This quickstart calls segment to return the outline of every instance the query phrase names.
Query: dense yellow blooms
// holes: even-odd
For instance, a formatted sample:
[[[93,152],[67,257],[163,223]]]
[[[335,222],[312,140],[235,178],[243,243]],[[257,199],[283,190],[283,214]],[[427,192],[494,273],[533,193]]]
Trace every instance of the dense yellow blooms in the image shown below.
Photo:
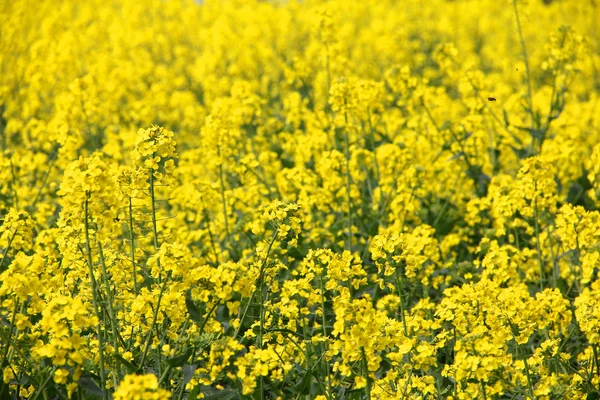
[[[138,0],[42,1],[16,0],[0,4],[0,256],[0,398],[195,399],[199,398],[308,399],[486,399],[499,398],[580,399],[600,396],[600,35],[600,6],[594,0],[433,0],[379,1]]]
[[[114,394],[115,400],[125,400],[129,399],[136,400],[142,400],[146,399],[153,400],[165,400],[171,398],[170,393],[166,390],[159,388],[157,377],[153,374],[148,374],[146,375],[126,375]]]

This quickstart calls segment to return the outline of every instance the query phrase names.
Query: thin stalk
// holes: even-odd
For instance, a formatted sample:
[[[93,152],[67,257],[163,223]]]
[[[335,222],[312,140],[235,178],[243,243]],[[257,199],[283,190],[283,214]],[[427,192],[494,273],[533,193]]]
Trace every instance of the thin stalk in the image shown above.
[[[105,261],[101,244],[98,240],[96,240],[99,254],[100,263],[101,265],[103,282],[105,287],[107,299],[107,306],[112,332],[112,343],[115,354],[119,354],[118,348],[118,332],[117,323],[113,307],[114,301],[111,289],[109,284]],[[114,388],[117,388],[121,374],[120,365],[118,358],[115,358],[116,372],[113,377]]]
[[[0,329],[0,339],[12,346],[15,353],[22,359],[24,363],[26,363],[29,369],[29,371],[35,371],[37,366],[33,364],[29,357],[25,355],[20,347],[15,345],[10,337],[6,335],[4,331]]]
[[[16,178],[14,168],[12,161],[12,157],[10,160],[11,178],[11,188],[13,193],[16,211],[17,210],[19,209],[19,202],[18,195],[16,189]]]
[[[307,345],[307,350],[305,354],[306,358],[306,373],[309,373],[309,371],[312,371],[314,367],[311,361],[313,353],[313,347],[312,342],[308,342]],[[307,330],[307,324],[305,319],[303,319],[302,322],[302,333],[304,337],[309,337]],[[301,394],[300,392],[299,395]]]
[[[408,333],[407,328],[405,316],[405,307],[403,297],[403,281],[397,268],[395,269],[398,295],[400,300],[401,316],[402,324],[405,337],[408,337]]]
[[[600,367],[599,363],[597,346],[595,343],[592,347],[594,359],[594,361],[596,368],[597,375],[600,376]]]
[[[227,243],[230,247],[232,243],[231,241],[229,227],[228,223],[227,208],[225,194],[224,172],[223,169],[223,161],[221,158],[221,154],[220,145],[217,146],[219,159],[219,169],[220,191],[222,204],[224,221],[226,236]]]
[[[2,268],[6,259],[7,259],[9,250],[10,250],[12,243],[15,238],[17,234],[18,230],[15,230],[15,231],[9,240],[6,248],[2,258],[0,261],[0,273],[2,270]]]
[[[177,398],[177,400],[182,400],[185,393],[186,385],[182,383],[181,385],[181,389]]]
[[[133,268],[133,282],[135,295],[139,293],[137,283],[137,268],[135,260],[135,243],[133,223],[132,208],[132,199],[133,198],[129,197],[129,224],[130,256]]]
[[[140,364],[142,368],[147,355],[153,334],[154,328],[155,328],[161,303],[162,298],[168,282],[168,275],[162,285],[159,294],[156,307],[155,306],[153,317],[151,324],[145,343]]]
[[[469,158],[468,153],[464,144],[462,140],[456,134],[453,129],[448,129],[448,132],[451,134],[452,138],[458,145],[462,154],[462,157],[460,157],[464,162],[467,168],[468,175],[473,181],[476,192],[479,197],[483,197],[484,194],[481,190],[481,186],[477,176],[470,174],[470,172],[475,170],[475,166],[471,162]],[[425,103],[423,99],[421,99],[421,104],[425,111],[428,118],[433,125],[437,132],[441,134],[442,130],[437,123],[434,118],[431,112]]]
[[[536,248],[538,257],[538,261],[540,272],[540,288],[543,292],[544,288],[544,269],[541,250],[539,235],[538,217],[537,196],[534,200],[534,224],[536,240]]]
[[[8,356],[12,342],[11,338],[12,338],[14,323],[15,325],[16,316],[19,303],[17,298],[14,306],[13,313],[9,327],[8,336],[8,340],[5,340],[6,344],[0,365],[0,366],[4,366]],[[0,391],[0,398],[3,398],[4,390],[8,390],[8,385],[3,385]],[[9,395],[9,393],[6,394]]]
[[[404,386],[403,389],[401,397],[402,400],[406,397],[407,390],[413,374],[414,368],[414,366],[411,366],[411,369],[408,376]]]
[[[144,346],[140,363],[142,367],[146,359],[156,324],[160,308],[163,295],[167,286],[169,275],[166,276],[164,282],[162,282],[162,275],[160,269],[160,260],[157,258],[157,266],[159,270],[158,279],[158,285],[162,283],[150,327]],[[157,213],[155,201],[155,192],[154,169],[150,167],[150,186],[151,208],[151,213],[153,232],[153,242],[155,251],[158,251],[159,247],[157,223],[156,213]]]
[[[165,380],[168,374],[171,370],[172,369],[171,365],[167,365],[166,369],[164,371],[160,377],[159,380],[158,385],[160,388],[162,384]]]
[[[552,271],[553,287],[555,290],[558,286],[558,281],[560,274],[556,255],[554,252],[553,244],[551,235],[550,234],[548,226],[546,230],[549,241],[550,249],[552,260]]]
[[[346,173],[347,211],[347,242],[346,246],[348,251],[352,252],[352,221],[351,198],[351,179],[349,166],[350,162],[349,136],[348,133],[348,119],[347,112],[344,112],[345,125],[344,128],[344,143],[345,159],[346,163],[345,168]]]
[[[376,183],[380,190],[380,196],[379,201],[377,207],[378,219],[379,219],[378,223],[380,223],[381,214],[380,214],[384,199],[382,189],[379,185],[380,179],[381,177],[379,164],[377,159],[376,150],[376,144],[374,134],[374,130],[373,125],[371,119],[371,114],[369,109],[367,113],[368,117],[368,122],[369,130],[368,134],[371,144],[373,156],[373,163],[375,171],[376,179]]]
[[[87,256],[87,262],[89,270],[93,304],[95,315],[98,321],[97,329],[98,341],[99,364],[99,369],[101,384],[101,388],[103,391],[103,397],[107,400],[109,399],[108,391],[106,389],[106,378],[104,366],[104,340],[102,332],[102,321],[98,296],[96,281],[94,276],[92,255],[89,234],[89,201],[90,195],[88,191],[86,194],[86,199],[84,204],[85,244]]]
[[[264,273],[266,261],[261,268],[261,272],[259,278],[258,294],[259,314],[260,321],[259,322],[259,330],[257,336],[257,348],[262,350],[263,346],[263,337],[265,318],[265,310],[264,303],[266,300],[264,293]],[[259,378],[259,387],[260,399],[263,400],[265,399],[264,386],[264,377],[261,375]],[[274,242],[277,232],[276,232],[272,242]]]
[[[507,320],[510,326],[513,339],[515,341],[517,348],[517,354],[523,359],[526,374],[529,394],[532,399],[534,398],[533,386],[530,372],[526,357],[524,350],[517,340],[515,334],[516,328],[510,319]]]
[[[325,308],[325,291],[323,282],[324,278],[323,276],[324,268],[321,273],[320,285],[321,293],[322,320],[322,330],[323,338],[326,339],[327,337],[326,321]],[[329,365],[327,361],[324,356],[324,364],[326,368],[327,376],[327,399],[330,400],[331,398],[331,379]],[[324,352],[322,353],[326,353],[327,347],[323,341],[323,346]]]
[[[371,119],[371,115],[370,111],[367,112],[368,118],[368,122],[369,130],[368,135],[371,142],[372,149],[373,153],[373,162],[376,174],[377,183],[380,179],[380,170],[378,162],[376,156],[375,157],[376,145],[374,135],[374,130],[373,125]]]
[[[159,382],[161,377],[162,379],[163,377],[162,370],[163,362],[162,357],[161,350],[160,346],[156,346],[155,350],[156,354],[156,359],[155,364],[157,367],[157,375],[160,377]],[[157,331],[156,337],[160,343],[161,341],[162,343],[162,338],[161,340],[160,335]]]
[[[525,368],[527,378],[528,388],[529,394],[531,399],[535,398],[534,395],[533,389],[531,376],[527,361],[523,355],[523,360]]]
[[[54,153],[49,163],[48,168],[45,172],[45,173],[42,179],[42,183],[36,194],[36,195],[31,205],[31,207],[35,207],[35,206],[40,198],[41,194],[42,191],[46,184],[52,168],[57,158],[58,152],[58,148]]]
[[[526,79],[527,87],[527,96],[530,118],[531,129],[533,130],[534,126],[534,119],[533,98],[531,82],[531,77],[527,51],[523,35],[522,30],[517,4],[517,0],[513,0],[513,6],[518,33],[523,58],[525,66]],[[532,139],[534,138],[532,134]]]
[[[372,399],[371,398],[371,383],[369,375],[367,358],[363,347],[361,349],[363,361],[363,372],[365,376],[365,378],[367,382],[365,389],[365,393],[368,400]]]
[[[457,338],[456,333],[456,326],[453,326],[453,336],[452,355],[454,360],[456,356],[455,350]],[[457,399],[457,382],[456,371],[455,371],[453,383],[453,398]]]
[[[48,397],[48,395],[46,391],[46,387],[48,383],[52,378],[56,369],[56,367],[54,367],[50,372],[45,380],[41,383],[39,388],[36,391],[35,397],[34,395],[32,399],[33,400],[37,400],[37,399],[40,395],[41,394],[46,400]],[[107,392],[103,390],[104,393],[107,394]]]
[[[468,74],[464,75],[468,80],[476,94],[480,102],[483,106],[493,118],[499,126],[503,128],[509,136],[511,136],[517,143],[521,143],[520,139],[509,129],[509,125],[504,121],[497,115],[493,108],[488,105],[489,102],[485,100],[485,99],[481,94],[477,86]]]
[[[277,228],[269,244],[265,258],[262,263],[260,272],[258,280],[259,284],[262,285],[263,276],[267,261],[273,246],[278,234],[279,228]],[[246,316],[253,299],[256,291],[251,295],[243,313],[238,327],[232,338],[234,339],[237,337],[241,329],[244,320]]]
[[[265,291],[264,278],[264,266],[267,263],[263,263],[263,268],[261,268],[260,281],[258,291],[260,296],[258,301],[259,305],[259,317],[260,315],[259,330],[257,336],[257,348],[262,349],[263,347],[263,336],[265,320],[265,308],[264,304],[266,301],[268,296],[265,296],[264,291]],[[260,396],[261,400],[265,400],[264,385],[264,377],[260,374],[259,381],[259,388]],[[277,234],[277,230],[275,236],[275,238]]]
[[[556,84],[557,78],[556,74],[553,74],[553,78],[552,91],[550,98],[550,104],[548,114],[546,118],[546,123],[540,138],[539,139],[539,153],[541,153],[543,145],[545,140],[554,116],[553,117],[555,102],[558,97]]]
[[[264,327],[264,312],[263,299],[263,295],[262,282],[259,290],[260,294],[259,303],[259,308],[260,322],[259,331],[257,335],[257,347],[262,350],[262,335]],[[265,399],[264,386],[264,378],[261,373],[259,377],[259,387],[260,399],[263,400]]]
[[[186,332],[188,324],[190,319],[189,316],[187,316],[182,328],[179,338],[180,341],[183,342],[182,338]],[[182,399],[185,392],[185,386],[187,385],[182,382],[181,383],[181,390],[180,390],[178,395],[177,396],[177,400],[181,400]],[[193,353],[192,351],[191,359],[194,360],[195,358],[196,353],[196,349],[195,347]],[[203,326],[202,326],[198,334],[199,335],[201,335],[203,330]],[[174,388],[173,392],[176,390]],[[188,338],[186,339],[189,339],[189,335]],[[209,312],[210,313],[213,311]],[[206,318],[205,321],[207,320]]]
[[[219,259],[218,253],[215,244],[214,236],[213,234],[210,225],[210,220],[207,211],[205,207],[204,211],[207,229],[209,234],[209,236],[211,243],[211,247],[213,251],[215,256],[215,260],[217,265],[220,264]]]
[[[325,59],[327,86],[326,97],[327,95],[327,103],[325,104],[328,104],[331,87],[331,69],[330,64],[329,49],[329,45],[326,44],[325,47],[326,52],[325,53]]]
[[[210,317],[210,316],[218,306],[220,303],[218,302],[213,305],[213,306],[209,311],[207,314],[207,315],[202,323],[199,328],[198,334],[196,335],[202,335],[202,334],[207,323]]]
[[[151,208],[151,215],[153,231],[153,244],[156,251],[159,249],[158,236],[157,224],[156,211],[155,196],[154,173],[154,169],[150,168],[150,186]]]
[[[248,302],[241,316],[241,318],[238,327],[235,332],[232,338],[235,339],[238,335],[241,329],[243,322],[244,321],[249,309],[249,307],[252,302],[254,298],[254,292],[253,292],[248,300]]]

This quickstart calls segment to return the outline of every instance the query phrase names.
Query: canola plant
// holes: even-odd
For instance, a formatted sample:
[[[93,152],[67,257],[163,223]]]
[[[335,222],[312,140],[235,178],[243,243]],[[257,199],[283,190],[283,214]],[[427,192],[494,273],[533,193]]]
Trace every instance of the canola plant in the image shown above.
[[[600,7],[598,0],[363,0],[249,1],[133,0],[46,1],[18,0],[0,2],[0,399],[474,399],[599,399],[600,395]]]

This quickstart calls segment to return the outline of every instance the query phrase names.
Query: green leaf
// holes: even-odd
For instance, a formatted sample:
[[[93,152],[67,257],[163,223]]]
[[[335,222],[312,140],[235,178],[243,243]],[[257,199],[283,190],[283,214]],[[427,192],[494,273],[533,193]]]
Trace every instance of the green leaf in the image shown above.
[[[85,375],[80,378],[78,382],[79,386],[86,390],[86,392],[90,395],[92,395],[98,397],[104,397],[104,392],[89,375]]]
[[[286,328],[272,328],[274,329],[269,329],[268,332],[282,332],[290,334],[298,337],[301,339],[306,340],[306,338],[302,335],[299,333],[298,333]]]
[[[198,396],[200,392],[200,385],[196,385],[190,392],[187,397],[187,400],[197,400]]]
[[[186,352],[183,354],[167,359],[166,362],[170,367],[176,367],[183,366],[188,360],[191,356],[194,351],[194,349],[192,348],[188,348]]]
[[[9,390],[9,384],[5,384],[1,378],[0,380],[0,400],[11,400],[11,396]]]
[[[596,391],[588,393],[586,400],[595,400],[600,399],[600,392]]]
[[[201,313],[199,309],[194,302],[188,291],[188,293],[185,298],[185,303],[189,314],[191,319],[197,324],[201,324],[203,320]]]
[[[234,331],[233,325],[227,324],[225,331],[222,336],[223,337],[232,336]]]
[[[312,369],[310,369],[305,372],[304,376],[300,382],[293,389],[295,393],[300,394],[306,395],[310,394],[311,384],[312,373]]]
[[[183,367],[183,385],[188,385],[186,384],[190,382],[197,367],[196,365],[185,364]]]
[[[140,368],[137,366],[132,362],[127,360],[122,356],[119,354],[115,354],[115,358],[119,360],[119,362],[123,364],[129,373],[134,373],[138,372]]]
[[[510,123],[508,115],[505,109],[503,108],[502,110],[504,122],[507,127],[510,126]]]
[[[223,389],[225,390],[220,390],[212,391],[209,393],[205,393],[204,399],[207,400],[236,400],[240,398],[236,391],[231,389]]]

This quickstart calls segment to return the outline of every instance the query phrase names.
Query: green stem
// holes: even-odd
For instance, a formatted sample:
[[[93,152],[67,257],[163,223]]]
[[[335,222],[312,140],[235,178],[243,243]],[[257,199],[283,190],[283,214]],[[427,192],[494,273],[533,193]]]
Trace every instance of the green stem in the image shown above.
[[[536,240],[536,248],[538,257],[538,261],[540,273],[540,288],[542,292],[544,289],[544,268],[541,249],[540,243],[539,232],[538,219],[537,196],[534,200],[534,224]]]
[[[168,282],[168,275],[164,281],[161,287],[158,298],[156,306],[154,310],[153,318],[150,327],[145,343],[140,363],[140,367],[144,368],[143,367],[144,362],[147,356],[153,334],[154,329],[156,324],[161,303],[162,298]]]
[[[367,357],[366,359],[366,354],[363,347],[361,349],[363,361],[363,371],[367,384],[366,382],[365,392],[367,399],[370,400],[371,398],[371,383],[369,375]]]
[[[455,133],[453,129],[446,130],[451,134],[452,138],[458,145],[462,154],[461,158],[464,162],[467,168],[468,176],[472,179],[476,192],[479,197],[483,197],[484,193],[482,190],[481,184],[478,177],[470,173],[471,171],[475,171],[475,165],[472,164],[468,155],[468,153],[462,139]],[[431,112],[423,99],[421,99],[421,104],[425,111],[428,118],[438,133],[442,134],[442,128],[438,125],[433,116]]]
[[[9,327],[8,336],[8,340],[5,340],[6,344],[6,347],[0,363],[0,367],[4,366],[8,356],[11,345],[13,345],[11,340],[13,332],[13,328],[15,323],[17,311],[19,303],[17,298],[14,306],[13,313]],[[5,388],[8,391],[8,385],[3,385],[0,391],[0,398],[3,398]],[[9,395],[9,393],[6,394]]]
[[[485,387],[485,384],[482,382],[480,382],[480,384],[482,392],[483,400],[487,400],[487,395]]]
[[[196,335],[202,335],[202,334],[207,323],[210,317],[210,316],[218,306],[220,303],[218,302],[213,305],[213,306],[209,311],[203,321],[199,328],[198,334]]]
[[[169,372],[171,371],[172,367],[169,365],[168,364],[166,368],[160,377],[159,380],[158,385],[160,388],[162,384],[166,378]]]
[[[42,183],[31,205],[32,209],[36,205],[40,198],[42,190],[43,190],[46,185],[49,176],[52,168],[54,164],[56,161],[58,153],[58,149],[56,149],[49,163],[48,168],[45,172],[45,173],[42,179]]]
[[[137,268],[135,260],[135,243],[132,212],[133,208],[132,203],[132,199],[133,198],[129,197],[129,230],[130,238],[129,236],[130,244],[130,256],[132,264],[133,270],[133,279],[134,291],[136,295],[139,293],[137,282]]]
[[[524,364],[527,380],[529,394],[532,399],[534,398],[534,394],[532,381],[530,372],[529,367],[527,361],[525,352],[522,346],[519,344],[515,335],[517,328],[512,322],[509,317],[507,320],[509,324],[512,336],[516,344],[517,348],[517,355],[521,357]]]
[[[263,350],[263,337],[265,318],[265,310],[264,303],[266,300],[264,293],[264,276],[261,272],[261,276],[258,290],[259,296],[258,302],[259,304],[259,315],[260,319],[259,326],[259,330],[257,336],[257,348]],[[259,387],[260,399],[263,400],[265,399],[264,386],[264,378],[262,373],[259,378]]]
[[[155,196],[154,173],[154,169],[150,168],[150,185],[151,207],[151,213],[153,232],[153,244],[156,251],[158,251],[159,247],[158,236],[157,224],[156,211]]]
[[[373,125],[371,119],[371,114],[369,109],[367,113],[368,117],[368,122],[369,130],[368,134],[371,144],[373,156],[373,163],[375,171],[376,184],[380,190],[380,194],[379,201],[377,205],[377,212],[379,221],[381,217],[381,210],[383,206],[384,197],[382,189],[379,183],[381,179],[380,167],[377,159],[376,150],[376,144],[374,134],[374,130]],[[380,221],[377,222],[380,223]]]
[[[114,301],[112,292],[110,288],[106,266],[101,243],[96,239],[99,255],[100,263],[101,265],[103,282],[105,287],[107,299],[107,309],[111,325],[112,333],[112,340],[113,350],[115,354],[119,354],[119,350],[117,338],[118,338],[118,332],[117,323],[113,307]],[[113,374],[114,388],[118,387],[119,380],[121,375],[119,362],[118,358],[115,358],[116,369],[116,373]]]
[[[403,297],[403,281],[402,277],[401,277],[397,267],[396,268],[396,277],[397,289],[400,302],[401,314],[401,318],[405,337],[408,337],[408,333],[407,328],[405,316],[405,307]]]
[[[218,253],[215,244],[214,236],[213,234],[210,225],[210,220],[206,208],[204,208],[204,211],[207,229],[211,243],[211,247],[213,251],[215,256],[215,260],[217,265],[220,264],[219,259]]]
[[[254,292],[253,292],[248,300],[248,302],[242,314],[238,327],[235,332],[232,338],[235,339],[238,335],[240,331],[246,316],[249,309],[249,307],[253,300],[254,296]]]
[[[268,257],[272,248],[272,246],[276,239],[279,229],[278,227],[275,232],[271,241],[269,245],[268,251],[262,264],[260,273],[259,278],[259,284],[257,290],[259,297],[258,301],[259,305],[259,314],[260,318],[259,325],[259,330],[257,336],[257,348],[262,350],[263,346],[263,337],[265,318],[265,308],[264,304],[267,299],[265,295],[265,287],[264,283],[265,279],[265,271]],[[263,400],[265,399],[264,387],[264,377],[260,374],[259,381],[259,385],[260,399]]]
[[[594,361],[596,368],[597,375],[600,376],[600,366],[599,362],[598,357],[597,345],[595,343],[592,347],[594,359]],[[592,369],[593,370],[593,366]],[[593,373],[593,371],[591,372]]]
[[[533,399],[535,398],[534,395],[533,389],[531,376],[527,361],[523,355],[523,360],[525,368],[527,379],[528,386],[528,390],[530,395],[530,398]]]
[[[560,276],[560,272],[558,264],[556,255],[553,247],[554,245],[552,241],[552,237],[550,234],[548,226],[546,229],[547,236],[549,240],[549,245],[551,254],[552,262],[552,273],[553,287],[555,290],[558,286],[558,280]]]
[[[16,179],[13,162],[11,157],[10,161],[11,177],[11,188],[13,193],[16,211],[17,210],[19,209],[19,201],[17,192],[16,187]]]
[[[534,125],[534,119],[533,98],[531,82],[531,77],[528,56],[523,35],[522,30],[517,4],[517,0],[513,0],[513,6],[518,33],[522,54],[525,66],[527,89],[527,95],[530,118],[531,128],[533,131]],[[534,138],[533,133],[531,131],[532,139]]]
[[[453,322],[453,335],[452,354],[454,360],[456,357],[456,340],[457,342],[456,327]],[[453,391],[453,398],[456,399],[457,397],[457,376],[456,369],[454,374]]]
[[[167,275],[163,283],[162,280],[162,275],[160,269],[160,260],[157,258],[157,266],[159,270],[158,279],[158,284],[161,285],[157,302],[148,334],[146,338],[140,364],[142,368],[147,356],[157,319],[160,308],[163,295],[167,285],[169,276]],[[153,242],[155,251],[158,251],[159,247],[157,226],[155,193],[154,168],[149,168],[150,175],[149,180],[150,186],[151,208],[151,213],[153,232]]]
[[[373,125],[371,119],[371,114],[369,110],[368,109],[367,116],[368,114],[369,136],[369,140],[370,138],[373,154],[373,160],[376,176],[377,182],[379,182],[380,178],[380,170],[379,166],[375,152],[376,152],[376,144],[374,134],[374,130]]]
[[[6,335],[3,330],[0,329],[0,339],[1,339],[9,345],[13,347],[14,352],[18,355],[23,362],[27,364],[29,371],[35,371],[37,366],[33,364],[29,357],[25,355],[20,347],[16,346],[14,342],[12,340],[10,336],[6,336]]]
[[[325,61],[327,85],[327,89],[326,93],[327,99],[327,103],[328,105],[330,93],[331,87],[331,69],[330,64],[329,49],[329,45],[325,43]]]
[[[410,370],[402,392],[401,399],[404,399],[406,395],[408,388],[410,382],[413,374],[414,368],[414,366],[411,366],[411,370]]]
[[[273,246],[278,234],[279,228],[277,228],[269,244],[265,258],[262,263],[259,275],[258,281],[260,286],[256,288],[258,291],[262,282],[263,276],[267,261]],[[237,337],[242,327],[243,323],[253,299],[256,291],[251,295],[242,315],[239,325],[234,334],[233,339]]]
[[[347,207],[347,237],[346,246],[348,251],[352,252],[352,221],[351,198],[351,188],[350,161],[349,135],[348,134],[348,119],[347,112],[344,112],[345,125],[344,128],[344,148],[346,165],[345,166],[346,177]]]
[[[325,297],[324,278],[323,274],[324,268],[321,272],[320,286],[321,292],[322,321],[322,332],[324,340],[327,338],[326,319]],[[331,400],[332,393],[331,384],[331,378],[329,364],[325,357],[323,357],[324,366],[325,366],[327,374],[327,399]],[[327,345],[323,341],[323,354],[327,353]]]
[[[37,399],[40,395],[41,394],[46,400],[48,397],[48,395],[46,391],[46,387],[48,383],[52,378],[56,369],[56,367],[54,367],[50,372],[48,376],[41,384],[39,388],[37,388],[36,393],[32,400],[37,400]],[[107,393],[103,388],[103,394],[104,392],[107,396]]]
[[[106,386],[106,378],[104,366],[104,340],[102,330],[102,321],[98,296],[96,281],[94,276],[92,254],[89,235],[89,200],[90,196],[89,192],[86,192],[86,198],[84,208],[85,242],[87,257],[87,262],[89,270],[93,304],[95,315],[98,321],[97,330],[98,340],[99,366],[99,370],[101,382],[101,387],[105,399],[108,400],[109,398],[108,392]]]
[[[2,272],[2,268],[6,259],[7,259],[9,250],[10,250],[12,243],[15,238],[17,234],[18,230],[15,230],[15,231],[9,240],[6,248],[2,258],[0,261],[0,272]]]
[[[223,161],[221,158],[221,154],[220,145],[217,146],[219,159],[219,168],[220,190],[223,211],[224,223],[227,243],[230,247],[232,243],[231,241],[229,228],[228,221],[226,200],[225,193],[224,173],[223,168]]]

